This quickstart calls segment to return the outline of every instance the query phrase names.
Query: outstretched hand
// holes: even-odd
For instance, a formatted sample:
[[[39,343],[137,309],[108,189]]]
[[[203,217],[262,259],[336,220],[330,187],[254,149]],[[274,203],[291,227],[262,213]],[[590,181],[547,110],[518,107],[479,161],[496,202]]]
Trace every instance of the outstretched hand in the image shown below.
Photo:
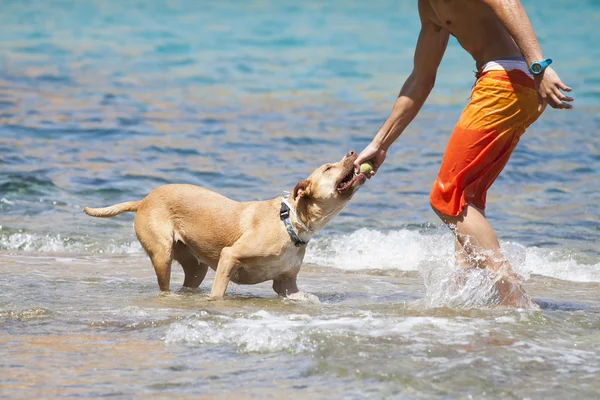
[[[375,175],[375,174],[379,168],[383,163],[386,157],[387,150],[380,147],[372,142],[358,155],[358,156],[354,163],[355,171],[357,174],[360,170],[360,165],[366,161],[370,161],[373,166],[373,171],[368,174],[366,178],[370,178]]]
[[[538,91],[539,105],[538,110],[541,111],[544,106],[544,102],[547,102],[552,108],[563,109],[572,109],[573,105],[568,102],[572,102],[575,99],[566,95],[562,91],[567,92],[571,92],[572,89],[564,84],[562,82],[556,73],[552,68],[547,67],[544,71],[540,79],[539,75],[535,77],[536,90]]]

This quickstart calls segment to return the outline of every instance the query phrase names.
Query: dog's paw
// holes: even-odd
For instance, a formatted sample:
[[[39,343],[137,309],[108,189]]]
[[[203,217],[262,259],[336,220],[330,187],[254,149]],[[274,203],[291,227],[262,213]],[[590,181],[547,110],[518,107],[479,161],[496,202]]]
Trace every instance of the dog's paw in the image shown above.
[[[183,286],[175,293],[182,295],[187,295],[198,294],[202,292],[203,291],[199,288],[191,288]]]

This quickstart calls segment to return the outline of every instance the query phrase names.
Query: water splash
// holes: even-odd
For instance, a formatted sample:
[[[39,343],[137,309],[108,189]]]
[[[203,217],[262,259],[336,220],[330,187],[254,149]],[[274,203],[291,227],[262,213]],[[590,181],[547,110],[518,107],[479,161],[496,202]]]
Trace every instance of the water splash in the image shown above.
[[[24,232],[18,232],[4,231],[0,225],[0,251],[22,252],[65,253],[89,252],[103,254],[130,254],[143,253],[140,244],[136,241],[126,241],[110,240],[99,242],[92,238],[64,236],[60,234],[43,234]]]
[[[287,318],[276,317],[263,310],[251,314],[246,318],[239,318],[235,319],[224,316],[214,319],[206,320],[204,316],[190,318],[185,321],[173,323],[166,332],[164,339],[166,343],[175,343],[180,342],[196,344],[225,344],[236,345],[241,353],[256,352],[289,351],[293,353],[300,353],[311,348],[306,338],[299,334],[298,328],[304,325],[305,318],[295,318],[291,315]]]
[[[317,296],[313,294],[301,291],[287,296],[286,300],[290,300],[298,302],[308,303],[315,304],[321,304],[321,302]]]
[[[407,271],[417,271],[421,262],[430,259],[446,258],[452,254],[451,233],[443,233],[423,234],[417,231],[405,230],[389,231],[385,232],[364,228],[348,234],[315,239],[308,248],[305,260],[307,262],[349,270],[374,269],[397,269]]]

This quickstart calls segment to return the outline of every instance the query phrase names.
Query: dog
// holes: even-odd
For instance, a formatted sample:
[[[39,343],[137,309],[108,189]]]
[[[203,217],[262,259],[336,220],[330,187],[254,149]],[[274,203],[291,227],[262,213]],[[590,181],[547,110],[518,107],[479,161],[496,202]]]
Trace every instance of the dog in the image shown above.
[[[295,186],[289,198],[281,196],[271,200],[261,201],[238,202],[202,187],[185,184],[170,184],[158,187],[142,200],[122,203],[103,208],[83,208],[86,214],[96,217],[112,217],[125,212],[135,212],[134,229],[138,239],[153,264],[161,292],[169,291],[172,260],[181,264],[185,274],[183,286],[187,288],[198,288],[204,279],[209,267],[216,271],[210,297],[216,299],[224,297],[229,281],[239,284],[255,284],[273,280],[273,290],[279,295],[285,297],[298,291],[296,280],[304,258],[307,244],[311,237],[337,215],[368,178],[363,173],[355,174],[353,164],[358,156],[352,151],[338,162],[322,165]]]

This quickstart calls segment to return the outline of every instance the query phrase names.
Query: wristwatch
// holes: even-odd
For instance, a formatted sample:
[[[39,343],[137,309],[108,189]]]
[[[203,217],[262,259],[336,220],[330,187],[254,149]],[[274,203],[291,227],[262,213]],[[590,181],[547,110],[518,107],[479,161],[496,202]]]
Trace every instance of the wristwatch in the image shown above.
[[[538,75],[542,73],[545,69],[548,66],[552,63],[552,59],[548,58],[548,59],[542,61],[536,62],[534,62],[530,65],[529,70],[533,75]]]

